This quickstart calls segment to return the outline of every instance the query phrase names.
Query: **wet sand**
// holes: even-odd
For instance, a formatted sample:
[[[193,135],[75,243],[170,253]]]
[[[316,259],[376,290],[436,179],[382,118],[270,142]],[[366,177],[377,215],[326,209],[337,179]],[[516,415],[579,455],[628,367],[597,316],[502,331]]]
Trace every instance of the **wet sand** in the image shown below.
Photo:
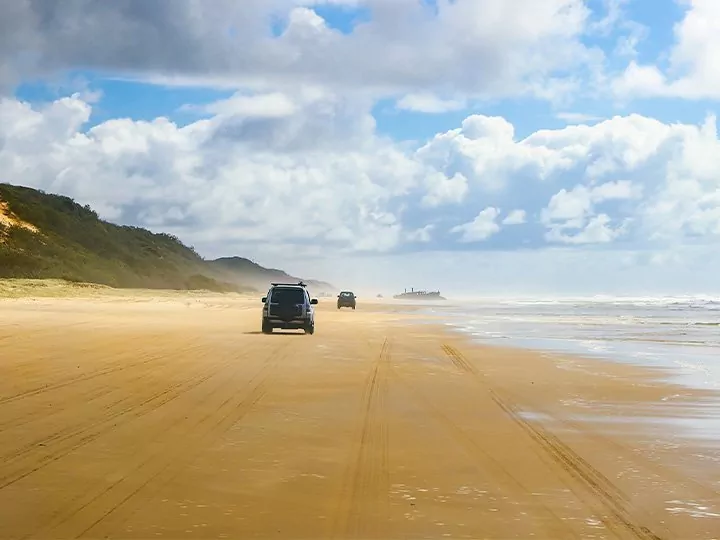
[[[400,314],[389,302],[337,312],[331,299],[320,301],[315,336],[291,332],[260,335],[260,300],[228,296],[128,294],[113,296],[93,293],[93,297],[0,299],[0,538],[580,538],[709,539],[720,534],[720,468],[711,448],[669,432],[659,434],[626,418],[640,412],[666,415],[669,401],[680,415],[687,405],[712,397],[665,383],[647,369],[524,351],[479,347],[440,328]]]

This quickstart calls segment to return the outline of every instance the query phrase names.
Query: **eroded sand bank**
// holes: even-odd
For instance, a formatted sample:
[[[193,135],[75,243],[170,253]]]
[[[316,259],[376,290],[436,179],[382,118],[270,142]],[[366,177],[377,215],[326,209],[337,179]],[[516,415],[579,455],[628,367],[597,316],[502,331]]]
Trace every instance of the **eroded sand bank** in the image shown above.
[[[692,403],[711,397],[659,382],[650,371],[604,362],[563,359],[531,352],[476,347],[459,337],[401,315],[385,303],[338,313],[331,300],[320,304],[316,334],[259,334],[259,300],[231,296],[92,293],[92,298],[47,298],[0,300],[0,537],[5,538],[606,538],[713,538],[720,530],[720,471],[711,450],[672,434],[665,436],[623,420],[640,410],[646,414],[661,405]]]

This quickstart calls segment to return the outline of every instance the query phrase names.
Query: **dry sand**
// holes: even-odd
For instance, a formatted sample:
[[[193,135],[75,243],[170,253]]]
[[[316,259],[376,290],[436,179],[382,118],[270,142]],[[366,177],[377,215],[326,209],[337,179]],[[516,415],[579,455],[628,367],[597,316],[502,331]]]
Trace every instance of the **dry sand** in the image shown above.
[[[477,347],[457,336],[398,313],[388,303],[337,312],[330,299],[320,301],[315,336],[290,333],[260,334],[260,300],[232,296],[132,293],[102,295],[96,291],[86,297],[0,299],[0,538],[583,538],[706,539],[720,535],[718,464],[691,459],[700,444],[675,438],[671,444],[639,425],[588,420],[587,403],[610,404],[617,417],[653,408],[671,396],[687,403],[705,397],[658,381],[656,374],[626,366],[518,351]]]

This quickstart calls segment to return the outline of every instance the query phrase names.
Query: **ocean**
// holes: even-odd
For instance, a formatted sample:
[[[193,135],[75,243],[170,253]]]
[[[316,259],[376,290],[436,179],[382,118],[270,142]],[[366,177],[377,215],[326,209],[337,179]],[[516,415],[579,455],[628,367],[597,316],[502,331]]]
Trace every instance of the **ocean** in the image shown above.
[[[632,298],[594,297],[589,298],[537,299],[485,299],[429,307],[429,313],[445,316],[448,325],[468,334],[478,341],[491,344],[567,353],[588,357],[596,357],[665,369],[688,386],[720,389],[720,298],[694,297]]]
[[[597,358],[660,369],[669,382],[678,383],[686,387],[720,391],[720,298],[712,297],[593,297],[588,298],[536,299],[480,299],[473,301],[453,302],[428,307],[428,313],[443,318],[447,325],[470,336],[479,343],[532,349],[588,358]],[[703,438],[720,439],[720,404],[706,402],[697,405],[697,410],[690,414],[683,426]]]

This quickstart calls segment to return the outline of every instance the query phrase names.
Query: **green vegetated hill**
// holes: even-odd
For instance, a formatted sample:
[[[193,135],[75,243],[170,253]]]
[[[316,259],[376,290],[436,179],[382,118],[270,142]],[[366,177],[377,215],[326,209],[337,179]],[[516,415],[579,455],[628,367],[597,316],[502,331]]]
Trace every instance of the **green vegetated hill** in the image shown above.
[[[102,284],[122,288],[137,288],[207,290],[222,292],[262,290],[272,281],[280,277],[289,280],[298,281],[279,270],[269,270],[242,258],[221,259],[217,261],[208,261],[172,235],[152,232],[138,227],[120,226],[101,220],[89,206],[82,206],[68,197],[49,194],[33,189],[0,183],[0,278],[54,278]],[[316,283],[321,287],[329,289],[331,285]]]

